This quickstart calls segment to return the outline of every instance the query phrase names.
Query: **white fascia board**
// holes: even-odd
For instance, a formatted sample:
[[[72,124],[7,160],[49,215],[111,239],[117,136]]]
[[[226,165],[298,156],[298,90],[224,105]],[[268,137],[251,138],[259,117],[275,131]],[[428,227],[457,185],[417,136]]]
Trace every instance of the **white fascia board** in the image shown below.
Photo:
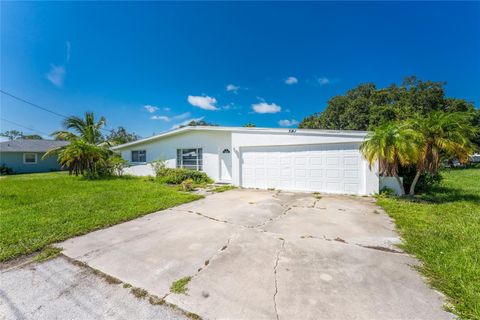
[[[182,133],[188,131],[228,131],[232,132],[259,133],[267,134],[270,133],[286,133],[300,135],[335,135],[355,137],[364,137],[369,133],[366,131],[344,130],[305,129],[273,128],[263,128],[253,127],[249,128],[245,127],[231,127],[209,126],[188,126],[181,128],[172,130],[150,137],[112,147],[111,150],[120,150],[135,145],[142,144],[147,142]]]

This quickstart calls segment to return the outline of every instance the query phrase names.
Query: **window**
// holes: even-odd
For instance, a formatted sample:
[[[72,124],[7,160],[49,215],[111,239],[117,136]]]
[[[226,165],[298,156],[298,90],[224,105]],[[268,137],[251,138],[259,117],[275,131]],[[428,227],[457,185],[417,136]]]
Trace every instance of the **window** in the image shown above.
[[[183,168],[201,171],[203,170],[203,153],[201,147],[196,149],[177,149],[177,168]]]
[[[23,160],[24,164],[36,164],[37,162],[37,154],[35,153],[24,153],[23,156]]]
[[[131,151],[131,162],[146,162],[146,150],[134,150],[136,151]]]

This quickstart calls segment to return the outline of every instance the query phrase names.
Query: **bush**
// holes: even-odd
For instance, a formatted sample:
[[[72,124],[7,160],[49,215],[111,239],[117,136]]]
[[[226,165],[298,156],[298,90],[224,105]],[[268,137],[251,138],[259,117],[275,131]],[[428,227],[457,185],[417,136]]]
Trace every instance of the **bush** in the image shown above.
[[[165,170],[165,161],[160,159],[151,162],[151,165],[156,174],[156,176],[159,176],[161,173],[164,168]]]
[[[95,164],[95,170],[89,170],[84,173],[84,177],[87,179],[92,180],[111,177],[116,175],[117,176],[123,176],[123,169],[127,162],[127,161],[122,158],[118,156],[114,155],[100,161]]]
[[[180,168],[165,168],[165,167],[157,171],[157,177],[160,182],[170,184],[180,184],[186,180],[191,179],[195,183],[212,183],[213,181],[203,172],[192,170]]]
[[[10,175],[14,173],[12,172],[14,172],[12,168],[8,167],[4,164],[3,163],[0,167],[0,175]]]

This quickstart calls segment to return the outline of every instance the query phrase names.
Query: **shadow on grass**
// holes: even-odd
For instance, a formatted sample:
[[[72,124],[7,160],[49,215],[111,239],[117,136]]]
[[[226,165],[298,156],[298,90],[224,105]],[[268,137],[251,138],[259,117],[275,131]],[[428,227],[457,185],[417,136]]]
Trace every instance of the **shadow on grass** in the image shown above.
[[[407,196],[399,198],[400,200],[417,203],[440,204],[444,203],[465,201],[470,202],[475,202],[480,203],[480,195],[477,194],[467,193],[463,190],[446,187],[441,186],[432,188],[432,191],[424,194],[413,196]]]

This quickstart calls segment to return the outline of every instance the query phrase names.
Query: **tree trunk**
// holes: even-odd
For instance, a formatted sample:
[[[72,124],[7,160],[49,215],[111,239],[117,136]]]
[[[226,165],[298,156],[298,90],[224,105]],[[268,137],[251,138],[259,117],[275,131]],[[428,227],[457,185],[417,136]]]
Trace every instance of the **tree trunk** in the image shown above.
[[[400,187],[401,193],[400,195],[403,196],[405,195],[405,189],[403,185],[402,181],[398,175],[393,176],[395,177]]]
[[[421,175],[421,170],[417,170],[416,174],[412,183],[410,187],[409,195],[412,196],[415,194],[415,187]]]

